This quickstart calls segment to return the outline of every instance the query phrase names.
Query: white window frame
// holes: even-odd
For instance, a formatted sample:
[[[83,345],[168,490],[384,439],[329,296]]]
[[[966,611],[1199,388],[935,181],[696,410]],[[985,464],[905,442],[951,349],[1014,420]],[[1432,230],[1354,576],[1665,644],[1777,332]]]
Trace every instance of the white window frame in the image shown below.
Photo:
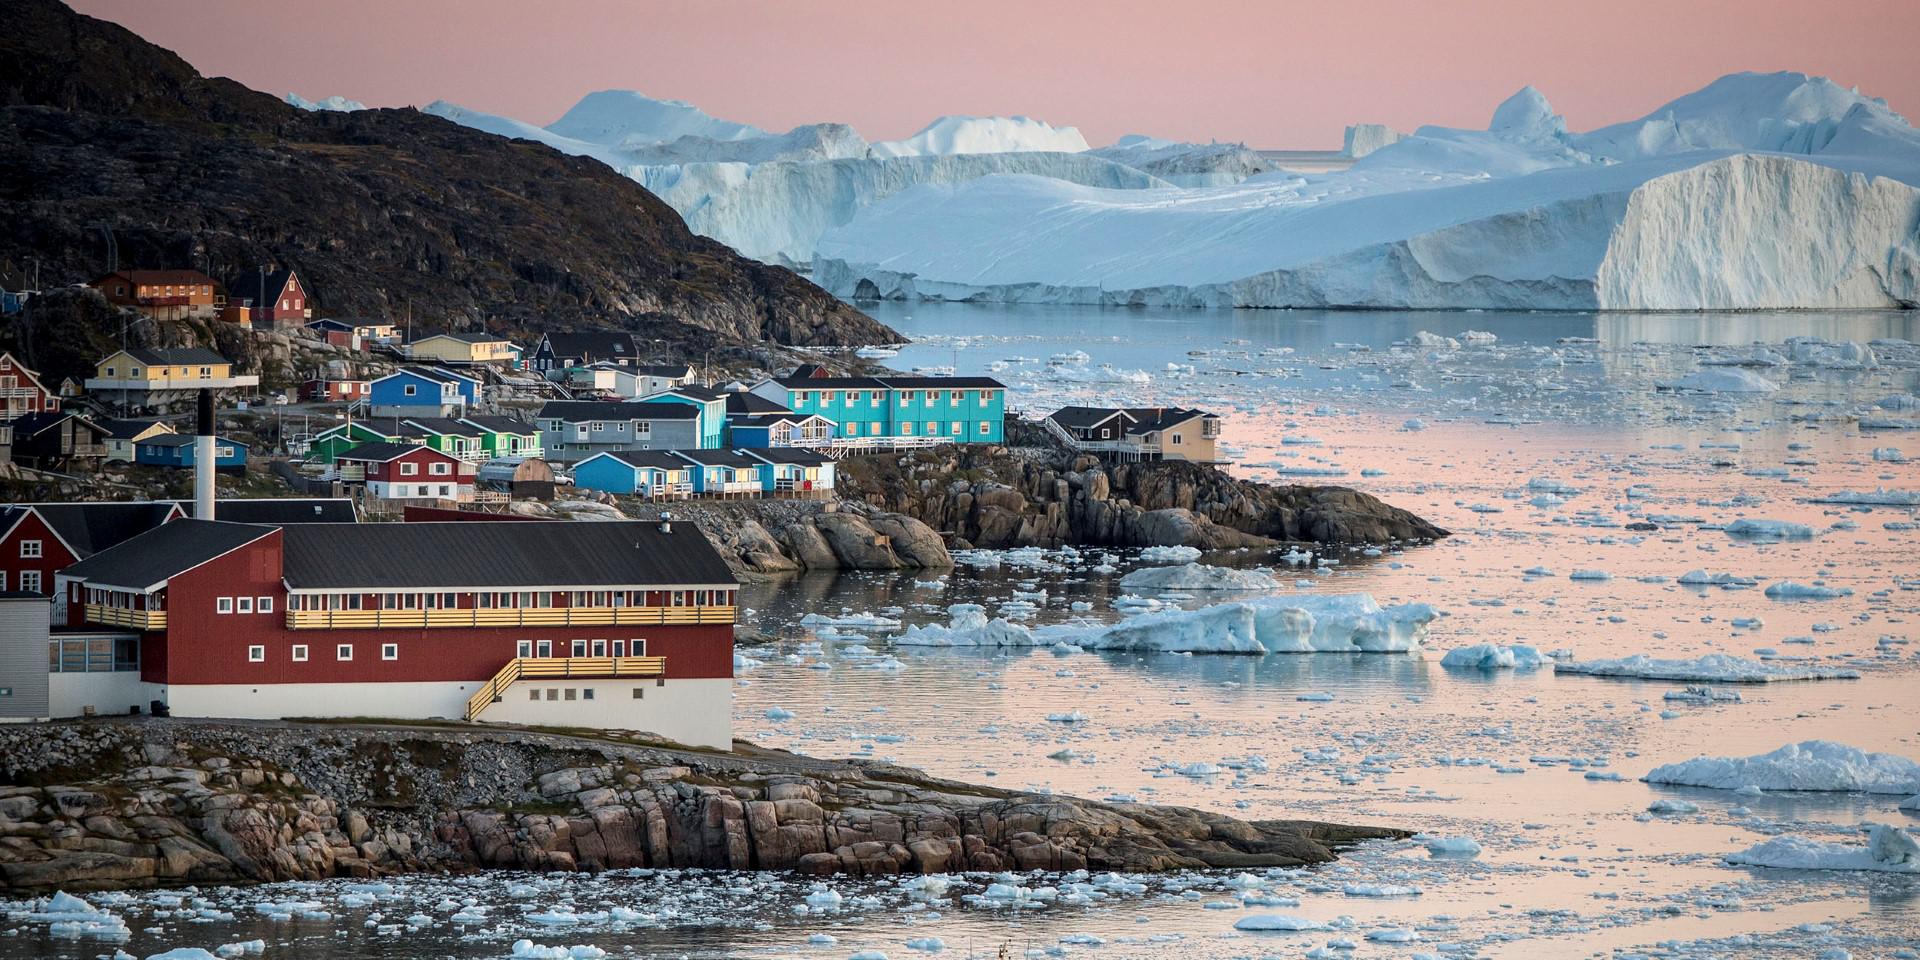
[[[409,397],[417,395],[417,385],[413,384],[403,384],[403,396],[407,396]]]
[[[991,421],[979,421],[979,434],[982,436],[991,436]]]
[[[223,615],[233,613],[233,597],[218,597],[216,600],[216,612]]]
[[[302,644],[296,644],[291,647],[291,654],[290,659],[294,662],[307,662],[309,658],[309,649],[308,645]]]
[[[38,559],[43,557],[44,553],[43,541],[38,539],[20,541],[20,559]]]
[[[418,464],[411,462],[403,462],[399,464],[398,476],[415,476],[418,472]]]
[[[336,644],[336,660],[344,662],[352,661],[354,658],[354,645],[350,643],[344,643],[340,644]]]
[[[429,465],[429,471],[430,475],[441,476],[451,475],[451,465],[444,462],[435,462]]]
[[[250,596],[242,596],[237,598],[236,607],[236,612],[240,614],[249,614],[253,613],[253,598]]]
[[[270,614],[274,612],[274,599],[270,596],[263,596],[256,598],[255,608],[257,613],[266,614]]]
[[[529,640],[521,640],[516,642],[516,658],[525,659],[533,657],[533,641]]]
[[[393,661],[399,658],[398,644],[389,642],[381,644],[381,659],[384,661]]]
[[[43,592],[43,572],[38,570],[24,570],[20,572],[19,585],[21,591],[26,592],[39,593]]]
[[[264,645],[250,645],[248,648],[248,662],[253,663],[264,663],[266,660],[266,649]]]

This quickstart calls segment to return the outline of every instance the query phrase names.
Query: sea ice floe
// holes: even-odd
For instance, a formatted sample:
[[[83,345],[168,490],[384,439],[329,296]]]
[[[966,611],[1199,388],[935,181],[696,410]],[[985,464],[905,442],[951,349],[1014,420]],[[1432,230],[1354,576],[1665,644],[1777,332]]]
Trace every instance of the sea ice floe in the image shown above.
[[[1818,584],[1806,584],[1790,580],[1784,580],[1770,584],[1764,592],[1767,597],[1775,599],[1831,599],[1851,596],[1853,591],[1848,588],[1836,588]]]
[[[1865,845],[1826,842],[1795,834],[1773,837],[1748,849],[1728,855],[1725,860],[1730,864],[1790,869],[1872,871],[1903,873],[1920,873],[1920,846],[1906,830],[1886,825],[1873,825]]]
[[[1157,591],[1175,590],[1184,591],[1271,591],[1277,589],[1279,583],[1266,573],[1193,563],[1183,565],[1145,568],[1133,571],[1119,579],[1120,586],[1128,590]]]
[[[1750,370],[1738,367],[1715,367],[1698,371],[1676,380],[1661,382],[1657,386],[1662,390],[1689,392],[1732,393],[1768,393],[1779,390],[1779,386],[1771,380]]]
[[[1486,643],[1451,650],[1440,660],[1443,667],[1466,669],[1536,668],[1547,662],[1547,658],[1534,647],[1525,645],[1504,646]]]
[[[1823,667],[1801,662],[1765,662],[1724,654],[1710,654],[1690,659],[1658,659],[1644,655],[1593,661],[1556,661],[1555,669],[1557,673],[1612,677],[1667,680],[1689,682],[1752,683],[1798,680],[1857,679],[1860,673],[1853,669]]]
[[[1815,535],[1813,530],[1809,525],[1785,521],[1765,519],[1741,519],[1724,526],[1724,532],[1731,536],[1753,539],[1810,539]]]
[[[1202,551],[1192,546],[1153,546],[1142,549],[1139,554],[1140,561],[1144,563],[1173,564],[1191,563],[1201,556]]]
[[[1331,928],[1324,922],[1295,916],[1275,914],[1252,914],[1235,921],[1234,929],[1244,931],[1281,932],[1323,931]]]
[[[1426,604],[1405,604],[1382,608],[1368,594],[1340,594],[1323,596],[1295,595],[1223,603],[1192,610],[1170,609],[1140,614],[1112,625],[1062,624],[1034,629],[1000,619],[988,620],[978,604],[957,604],[949,607],[950,624],[909,627],[895,642],[902,645],[939,646],[1050,646],[1064,641],[1087,649],[1209,653],[1406,652],[1418,647],[1438,612]]]
[[[1868,752],[1832,741],[1808,740],[1752,757],[1701,757],[1655,768],[1643,778],[1649,782],[1726,789],[1753,787],[1766,791],[1828,791],[1902,795],[1920,792],[1920,763],[1894,754]]]

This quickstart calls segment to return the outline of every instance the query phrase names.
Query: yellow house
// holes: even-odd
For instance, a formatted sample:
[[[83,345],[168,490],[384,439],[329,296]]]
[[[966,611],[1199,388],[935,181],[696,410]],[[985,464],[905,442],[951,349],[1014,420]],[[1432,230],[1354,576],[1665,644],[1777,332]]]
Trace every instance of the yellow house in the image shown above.
[[[202,388],[221,390],[258,386],[258,376],[233,374],[231,361],[208,349],[192,347],[188,348],[131,348],[117,351],[96,363],[95,376],[84,381],[86,389],[106,400],[141,406],[164,403],[187,396]]]
[[[454,365],[471,364],[515,363],[519,358],[521,352],[512,342],[486,333],[457,332],[432,334],[416,340],[408,345],[408,357],[416,361],[432,361]]]
[[[1077,451],[1114,454],[1122,459],[1151,459],[1184,460],[1206,463],[1218,462],[1217,442],[1222,421],[1218,415],[1195,409],[1168,407],[1142,408],[1105,408],[1072,406],[1060,409],[1046,419],[1053,433]]]

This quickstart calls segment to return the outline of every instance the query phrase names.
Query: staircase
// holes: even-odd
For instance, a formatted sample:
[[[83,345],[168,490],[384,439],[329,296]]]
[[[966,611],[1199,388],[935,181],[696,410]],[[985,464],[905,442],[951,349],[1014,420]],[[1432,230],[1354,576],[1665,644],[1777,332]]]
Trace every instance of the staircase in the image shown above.
[[[490,706],[502,700],[507,689],[520,680],[555,679],[599,679],[661,677],[665,674],[666,657],[541,657],[537,658],[514,658],[504,666],[467,701],[465,720],[474,721]]]

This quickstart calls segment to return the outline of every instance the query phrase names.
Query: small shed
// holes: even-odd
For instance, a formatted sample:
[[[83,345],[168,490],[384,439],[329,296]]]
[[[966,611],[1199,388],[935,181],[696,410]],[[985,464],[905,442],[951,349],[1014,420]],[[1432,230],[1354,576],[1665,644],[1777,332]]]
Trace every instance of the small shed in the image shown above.
[[[514,499],[534,499],[549,501],[553,499],[555,483],[553,470],[546,460],[536,457],[520,458],[497,458],[483,462],[478,468],[477,479],[480,487],[507,491]]]

